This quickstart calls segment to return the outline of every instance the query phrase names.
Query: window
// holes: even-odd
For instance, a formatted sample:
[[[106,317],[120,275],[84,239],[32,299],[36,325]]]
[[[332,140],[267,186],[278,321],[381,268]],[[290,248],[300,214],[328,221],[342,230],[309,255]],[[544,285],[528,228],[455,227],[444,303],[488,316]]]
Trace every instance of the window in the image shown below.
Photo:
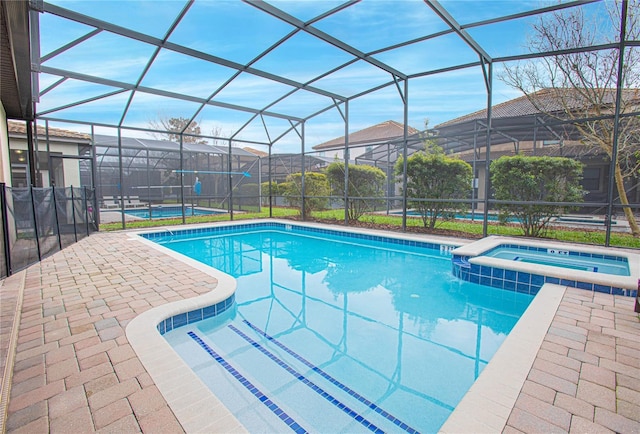
[[[583,171],[583,176],[582,185],[585,190],[592,191],[602,191],[602,185],[601,178],[602,168],[600,167],[585,167]]]

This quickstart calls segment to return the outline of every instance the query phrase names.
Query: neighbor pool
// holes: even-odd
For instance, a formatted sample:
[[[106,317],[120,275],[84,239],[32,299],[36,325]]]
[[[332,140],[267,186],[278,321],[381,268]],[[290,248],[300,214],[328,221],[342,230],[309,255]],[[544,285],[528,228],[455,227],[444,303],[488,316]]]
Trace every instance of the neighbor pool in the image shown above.
[[[182,254],[235,276],[238,284],[234,304],[231,298],[213,307],[168,318],[157,327],[180,356],[250,432],[436,432],[480,374],[534,297],[462,281],[451,275],[450,246],[329,230],[314,230],[282,224],[255,224],[150,234],[146,237]]]
[[[182,207],[178,206],[153,206],[150,211],[149,208],[131,209],[124,210],[124,213],[128,215],[146,219],[159,218],[163,218],[182,217]],[[185,216],[200,215],[209,215],[222,214],[225,212],[199,208],[189,207],[185,207]]]
[[[464,220],[483,221],[484,217],[483,212],[479,211],[474,213],[463,213],[465,214],[457,213],[453,217],[458,220]],[[487,221],[496,222],[500,221],[498,215],[494,214],[487,214]],[[407,210],[407,216],[415,217],[418,216],[423,216],[419,211],[411,210]],[[518,222],[518,219],[514,217],[507,217],[505,221],[508,222]],[[402,215],[402,211],[394,211],[389,213],[392,215]]]

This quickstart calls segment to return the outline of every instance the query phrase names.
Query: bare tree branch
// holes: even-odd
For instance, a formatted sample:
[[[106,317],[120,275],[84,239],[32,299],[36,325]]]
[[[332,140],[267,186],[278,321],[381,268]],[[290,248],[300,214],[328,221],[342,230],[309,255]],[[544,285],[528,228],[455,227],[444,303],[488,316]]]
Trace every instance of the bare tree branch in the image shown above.
[[[552,118],[563,121],[570,121],[579,133],[586,153],[598,148],[611,159],[613,155],[616,90],[618,82],[623,88],[619,113],[622,117],[618,125],[617,152],[615,164],[615,181],[621,204],[629,205],[624,182],[638,174],[640,115],[624,117],[623,115],[640,111],[640,50],[636,47],[629,47],[624,53],[622,76],[618,78],[618,68],[620,53],[618,49],[573,52],[506,65],[503,73],[498,76],[501,80],[522,92],[535,109]],[[621,26],[621,1],[605,3],[607,13],[586,15],[583,7],[568,8],[539,16],[533,25],[528,41],[531,52],[562,51],[609,43],[618,43]],[[638,40],[640,35],[640,0],[631,0],[628,4],[626,35],[628,40]],[[634,236],[640,236],[640,229],[630,208],[624,208]],[[608,116],[609,118],[587,121],[582,119]]]

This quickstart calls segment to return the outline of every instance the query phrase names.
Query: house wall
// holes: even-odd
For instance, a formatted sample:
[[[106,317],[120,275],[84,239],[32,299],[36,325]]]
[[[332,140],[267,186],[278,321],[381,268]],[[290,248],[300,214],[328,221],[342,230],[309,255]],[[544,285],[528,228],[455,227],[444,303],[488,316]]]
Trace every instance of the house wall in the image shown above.
[[[1,102],[0,103],[0,182],[4,182],[7,186],[11,186],[10,158],[9,157],[9,143],[6,113]]]
[[[598,203],[607,202],[609,171],[610,165],[603,155],[592,155],[588,156],[566,156],[584,163],[583,184],[587,193],[584,198],[585,203]],[[498,155],[514,155],[518,152],[528,151],[527,155],[531,155],[534,147],[534,142],[522,142],[516,147],[513,143],[509,143],[491,146],[492,161]],[[478,178],[477,200],[485,199],[485,186],[486,182],[485,163],[482,161],[475,165]],[[638,178],[627,180],[627,192],[630,202],[637,202],[640,192],[638,185]],[[546,155],[548,150],[552,146],[544,146],[538,142],[535,155]],[[466,151],[455,155],[468,161],[473,158],[473,151]],[[581,212],[588,213],[603,212],[592,207],[585,207]],[[565,142],[566,146],[577,144],[579,142]],[[480,210],[483,204],[478,204]],[[483,153],[480,158],[485,158]],[[558,145],[552,145],[557,149]]]
[[[72,159],[63,159],[63,166],[64,185],[59,185],[59,180],[57,187],[72,186],[77,187],[81,187],[80,170],[79,161]],[[71,155],[75,156],[79,155],[79,147],[78,143],[58,141],[50,137],[49,150],[51,154]],[[28,151],[27,141],[25,137],[10,137],[10,149]],[[41,170],[43,187],[50,187],[50,177],[49,170]],[[46,140],[40,136],[38,139],[38,151],[42,151],[46,150]]]
[[[333,149],[327,149],[318,151],[314,151],[316,155],[321,157],[336,158],[340,160],[344,160],[344,148],[337,148]],[[349,159],[352,160],[363,155],[366,151],[366,147],[355,147],[353,148],[349,148]]]

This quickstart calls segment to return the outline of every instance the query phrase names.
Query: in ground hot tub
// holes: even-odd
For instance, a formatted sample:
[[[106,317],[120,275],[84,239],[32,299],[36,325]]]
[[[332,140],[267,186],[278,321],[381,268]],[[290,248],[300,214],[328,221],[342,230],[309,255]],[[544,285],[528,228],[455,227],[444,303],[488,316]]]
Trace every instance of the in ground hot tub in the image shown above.
[[[523,240],[492,236],[453,250],[452,266],[454,275],[464,280],[499,288],[532,294],[536,294],[544,283],[551,283],[611,294],[633,296],[637,295],[638,276],[640,278],[640,255],[633,253],[614,249]]]
[[[563,268],[623,276],[630,276],[628,259],[626,256],[608,255],[597,253],[592,253],[580,252],[562,249],[504,244],[496,247],[481,256],[491,257],[539,265],[545,265]]]

